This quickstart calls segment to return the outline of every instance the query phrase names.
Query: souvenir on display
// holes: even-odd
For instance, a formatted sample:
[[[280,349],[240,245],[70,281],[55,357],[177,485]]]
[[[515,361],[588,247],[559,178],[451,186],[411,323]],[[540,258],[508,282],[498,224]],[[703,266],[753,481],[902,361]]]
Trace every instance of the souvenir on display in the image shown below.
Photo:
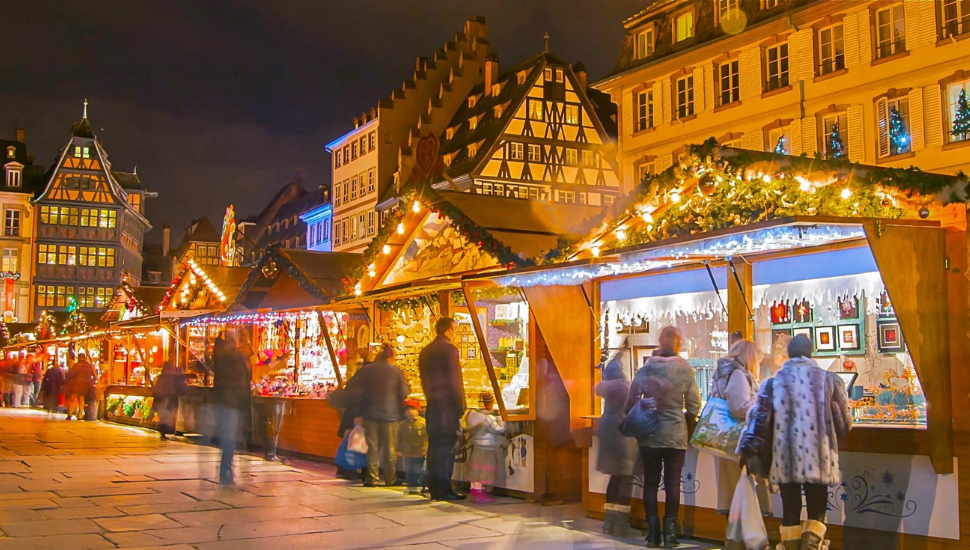
[[[809,323],[813,322],[812,308],[807,300],[802,300],[793,307],[792,315],[795,323]]]
[[[835,327],[829,326],[815,327],[815,346],[816,350],[821,352],[830,351],[835,351],[836,349]]]
[[[878,317],[895,317],[895,311],[887,291],[883,290],[879,295],[878,304]]]
[[[786,302],[775,302],[771,308],[771,322],[774,324],[783,324],[791,321],[790,309]]]
[[[841,319],[859,319],[859,302],[857,297],[853,296],[838,299],[839,317]]]
[[[838,341],[839,349],[843,351],[858,351],[862,349],[862,344],[860,340],[859,325],[851,324],[853,325],[838,325]]]
[[[905,346],[898,321],[877,321],[878,350],[883,353],[887,353],[900,352],[905,350]]]
[[[804,327],[800,328],[796,328],[792,329],[792,337],[803,335],[810,339],[809,340],[813,341],[813,329],[810,327]]]
[[[786,336],[790,338],[792,335],[792,329],[779,329],[775,328],[777,329],[772,329],[772,345],[781,337]]]

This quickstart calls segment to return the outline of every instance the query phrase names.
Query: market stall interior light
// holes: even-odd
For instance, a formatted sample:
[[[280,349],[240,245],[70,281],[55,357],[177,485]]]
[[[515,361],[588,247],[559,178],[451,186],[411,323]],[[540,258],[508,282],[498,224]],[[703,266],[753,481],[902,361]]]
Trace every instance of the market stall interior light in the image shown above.
[[[389,254],[390,254],[391,250],[390,246],[386,244],[382,246],[382,253],[386,255]]]
[[[419,213],[421,209],[420,203],[416,200],[413,203],[412,207],[412,211],[415,213]]]

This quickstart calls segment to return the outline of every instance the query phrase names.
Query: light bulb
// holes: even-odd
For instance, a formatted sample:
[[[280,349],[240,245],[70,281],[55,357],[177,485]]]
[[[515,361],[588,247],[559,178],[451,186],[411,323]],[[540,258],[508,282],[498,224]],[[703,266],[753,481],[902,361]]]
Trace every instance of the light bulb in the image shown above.
[[[403,235],[405,231],[404,225],[403,223],[399,223],[397,227],[397,232],[399,235]]]
[[[414,213],[419,213],[421,209],[420,204],[417,200],[415,200],[412,205],[412,209]]]
[[[841,198],[846,200],[850,198],[852,195],[852,191],[848,188],[844,188],[841,192]]]
[[[642,217],[643,221],[647,223],[651,223],[653,221],[653,217],[651,213],[647,212],[642,212]]]
[[[771,178],[768,174],[764,174],[762,177],[763,182],[766,183],[770,183],[771,179]]]
[[[680,202],[680,194],[676,192],[670,194],[670,201],[675,204]]]
[[[600,251],[599,247],[595,246],[591,248],[591,252],[594,257],[599,257],[600,253]]]
[[[386,255],[390,253],[391,249],[390,250],[390,246],[385,244],[382,249],[382,253]]]
[[[625,241],[627,236],[625,231],[621,229],[616,231],[616,238],[620,241]]]

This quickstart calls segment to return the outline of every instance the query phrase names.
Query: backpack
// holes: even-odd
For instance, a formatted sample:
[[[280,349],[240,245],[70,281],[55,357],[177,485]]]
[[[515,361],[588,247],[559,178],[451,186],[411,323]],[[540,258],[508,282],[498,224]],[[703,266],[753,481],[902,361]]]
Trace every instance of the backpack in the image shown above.
[[[738,453],[750,473],[760,477],[768,478],[773,456],[773,438],[774,422],[773,397],[773,379],[769,378],[765,385],[764,391],[758,394],[754,416],[748,424],[741,436],[738,448]]]
[[[641,394],[640,398],[627,414],[620,424],[619,429],[620,434],[626,437],[645,438],[651,436],[659,430],[659,420],[657,415],[656,400],[651,397],[645,397]]]

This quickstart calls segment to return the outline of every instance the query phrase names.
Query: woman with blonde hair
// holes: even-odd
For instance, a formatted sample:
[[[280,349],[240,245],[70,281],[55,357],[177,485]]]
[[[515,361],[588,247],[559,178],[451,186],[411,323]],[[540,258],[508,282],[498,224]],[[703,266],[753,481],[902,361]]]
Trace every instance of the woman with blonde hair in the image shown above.
[[[637,437],[644,470],[643,497],[648,529],[647,546],[651,548],[675,548],[678,544],[678,518],[681,495],[681,475],[686,456],[689,434],[688,425],[693,426],[701,407],[701,401],[693,367],[680,355],[682,336],[680,330],[672,326],[662,328],[659,339],[659,354],[648,358],[633,379],[625,405],[625,412],[629,412],[643,397],[656,400],[656,415],[660,425],[656,432]],[[662,531],[657,500],[662,471],[665,487],[665,509]]]

